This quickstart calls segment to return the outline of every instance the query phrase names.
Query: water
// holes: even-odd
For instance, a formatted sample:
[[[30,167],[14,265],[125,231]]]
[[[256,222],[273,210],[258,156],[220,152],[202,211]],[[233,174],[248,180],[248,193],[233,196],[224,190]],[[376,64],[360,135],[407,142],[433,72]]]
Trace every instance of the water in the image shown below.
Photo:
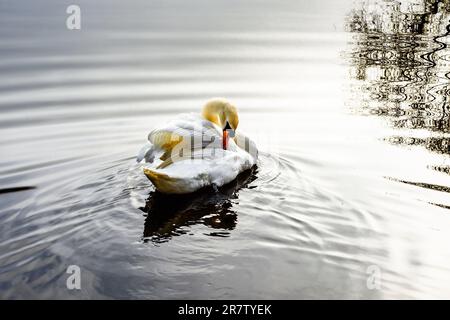
[[[449,118],[447,92],[449,84],[448,14],[443,6],[423,6],[422,1],[409,2],[293,1],[144,1],[80,1],[82,29],[70,32],[65,26],[68,1],[21,2],[4,0],[0,4],[0,241],[0,298],[135,298],[144,299],[167,298],[450,298],[450,253],[448,245],[450,231]],[[240,108],[240,128],[257,141],[261,153],[258,167],[222,189],[176,198],[156,194],[133,160],[151,128],[183,111],[198,112],[207,98],[225,96]],[[80,266],[81,290],[66,289],[69,265]]]

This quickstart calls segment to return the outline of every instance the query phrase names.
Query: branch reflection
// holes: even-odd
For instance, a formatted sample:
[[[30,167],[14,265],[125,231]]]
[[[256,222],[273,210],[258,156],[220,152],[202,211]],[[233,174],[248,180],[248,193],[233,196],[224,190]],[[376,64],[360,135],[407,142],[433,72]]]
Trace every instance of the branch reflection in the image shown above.
[[[404,145],[420,145],[435,153],[450,154],[449,143],[450,122],[449,111],[450,77],[450,52],[448,48],[450,29],[449,21],[450,15],[450,1],[419,0],[415,1],[365,1],[348,15],[347,28],[353,35],[352,49],[348,57],[351,63],[350,75],[353,80],[352,101],[358,112],[385,117],[393,127],[401,129],[420,129],[429,131],[429,138],[390,137],[386,140],[393,144]]]

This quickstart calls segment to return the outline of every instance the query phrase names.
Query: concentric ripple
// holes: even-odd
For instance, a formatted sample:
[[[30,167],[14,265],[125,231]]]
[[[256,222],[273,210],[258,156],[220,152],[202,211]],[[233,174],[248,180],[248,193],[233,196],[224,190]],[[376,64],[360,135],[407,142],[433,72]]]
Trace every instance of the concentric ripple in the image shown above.
[[[434,106],[444,102],[446,73],[434,74],[431,86],[425,83],[426,69],[449,60],[441,37],[429,47],[424,38],[362,37],[358,40],[372,49],[358,57],[377,66],[414,60],[407,73],[396,70],[382,78],[390,85],[364,87],[361,96],[396,102],[411,101],[406,108],[364,108],[399,122],[385,135],[386,126],[366,117],[350,116],[342,89],[349,72],[342,52],[350,38],[342,27],[353,4],[331,0],[319,5],[300,1],[180,1],[76,1],[82,12],[82,30],[71,31],[66,28],[66,6],[58,1],[46,0],[37,2],[1,1],[0,6],[0,298],[140,298],[145,299],[168,298],[399,298],[448,297],[449,255],[445,249],[449,232],[447,192],[429,186],[449,186],[446,153],[445,121],[438,119],[447,111],[423,105],[420,96],[435,97],[430,103]],[[152,128],[182,112],[198,112],[205,100],[215,96],[226,96],[239,107],[240,129],[255,140],[261,152],[258,166],[227,186],[180,197],[157,194],[133,159]],[[81,290],[67,290],[66,283],[69,265],[79,265],[82,274]],[[379,48],[399,41],[398,51],[439,49],[430,55],[396,55]],[[382,270],[382,287],[378,290],[369,289],[367,268],[375,266]],[[424,149],[392,148],[395,143],[406,146],[412,141]],[[435,136],[419,135],[421,129],[435,132]],[[401,85],[408,75],[417,84]]]

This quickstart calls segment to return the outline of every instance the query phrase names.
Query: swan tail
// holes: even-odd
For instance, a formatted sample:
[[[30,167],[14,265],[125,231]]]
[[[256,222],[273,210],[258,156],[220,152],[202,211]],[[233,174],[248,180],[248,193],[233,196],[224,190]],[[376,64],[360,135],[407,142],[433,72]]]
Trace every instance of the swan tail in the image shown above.
[[[158,172],[158,171],[152,169],[146,168],[144,168],[144,173],[150,181],[151,181],[158,191],[165,193],[177,193],[176,191],[177,179],[175,179],[166,174]]]
[[[170,177],[166,174],[160,173],[154,170],[146,168],[144,168],[144,173],[155,186],[157,186],[161,181],[165,181],[170,180]]]

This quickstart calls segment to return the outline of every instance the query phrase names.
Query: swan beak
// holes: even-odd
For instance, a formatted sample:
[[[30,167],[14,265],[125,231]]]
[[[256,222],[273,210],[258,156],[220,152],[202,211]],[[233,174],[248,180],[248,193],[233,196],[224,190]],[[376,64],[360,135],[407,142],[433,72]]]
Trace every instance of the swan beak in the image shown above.
[[[223,148],[225,150],[227,150],[228,146],[228,132],[227,130],[223,130],[223,142],[222,140],[223,144],[222,142]]]
[[[223,132],[223,149],[226,150],[228,149],[228,143],[230,138],[234,138],[235,136],[235,131],[232,129],[224,129]]]

